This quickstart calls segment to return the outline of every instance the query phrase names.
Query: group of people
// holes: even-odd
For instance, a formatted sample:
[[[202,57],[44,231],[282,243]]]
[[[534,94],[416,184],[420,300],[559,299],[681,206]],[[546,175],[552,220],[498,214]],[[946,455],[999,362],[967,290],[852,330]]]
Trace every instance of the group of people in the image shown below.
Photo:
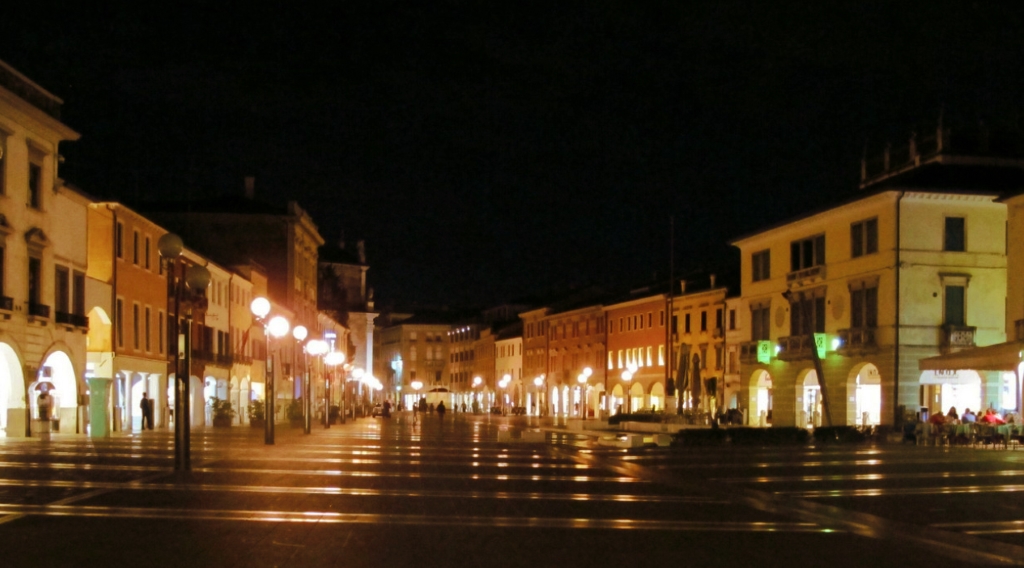
[[[419,413],[427,413],[432,414],[436,411],[442,420],[447,410],[448,410],[443,401],[438,402],[436,406],[432,403],[428,403],[425,398],[420,398],[420,400],[412,405],[415,419]],[[466,413],[468,408],[464,401],[461,406],[461,412]],[[460,409],[458,404],[453,404],[452,411],[457,413]],[[474,400],[474,411],[475,413],[477,404]]]
[[[937,412],[928,419],[929,423],[936,425],[981,423],[984,424],[997,425],[1009,423],[1014,423],[1015,419],[1012,413],[1008,413],[1006,417],[1002,416],[992,408],[988,408],[979,416],[968,408],[964,410],[962,415],[958,414],[955,407],[950,407],[949,411],[945,414]]]

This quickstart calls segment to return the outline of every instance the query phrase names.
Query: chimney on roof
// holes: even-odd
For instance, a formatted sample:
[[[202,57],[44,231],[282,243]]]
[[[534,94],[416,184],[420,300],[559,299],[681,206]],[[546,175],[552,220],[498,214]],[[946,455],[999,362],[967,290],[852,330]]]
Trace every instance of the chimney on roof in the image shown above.
[[[254,176],[246,176],[244,179],[244,187],[245,197],[250,200],[254,200],[254,190],[255,180]]]
[[[680,280],[680,294],[685,294],[686,292],[686,285],[687,281],[683,279],[684,280]]]
[[[716,283],[716,275],[712,273],[711,275],[710,273],[710,288],[714,290]]]

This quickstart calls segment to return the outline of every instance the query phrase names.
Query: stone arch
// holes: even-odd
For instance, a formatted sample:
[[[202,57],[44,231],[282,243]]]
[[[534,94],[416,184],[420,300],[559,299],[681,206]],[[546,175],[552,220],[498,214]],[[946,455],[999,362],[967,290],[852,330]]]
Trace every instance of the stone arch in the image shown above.
[[[881,424],[882,392],[881,376],[878,366],[870,362],[862,362],[854,366],[849,372],[846,383],[847,416],[846,425],[857,425],[868,426]]]
[[[629,390],[629,405],[628,407],[630,412],[636,412],[644,407],[645,393],[643,386],[638,382],[633,382]]]
[[[748,425],[764,427],[770,425],[772,421],[773,397],[773,379],[766,369],[756,369],[748,379],[749,389],[749,404]]]
[[[9,341],[7,334],[3,332],[0,336],[0,437],[11,436],[24,436],[26,432],[26,388],[22,360],[17,345]]]
[[[816,371],[812,368],[803,368],[796,374],[795,405],[795,424],[800,427],[814,427],[821,426],[823,411],[821,392]]]
[[[79,416],[78,408],[79,394],[85,391],[71,357],[67,354],[66,345],[58,343],[50,347],[43,359],[36,377],[29,389],[32,409],[32,418],[39,418],[37,399],[36,395],[41,391],[41,386],[44,382],[52,385],[50,393],[53,399],[54,415],[57,421],[57,431],[75,433]]]
[[[665,410],[665,389],[663,383],[659,381],[652,384],[650,392],[650,406],[661,410]]]

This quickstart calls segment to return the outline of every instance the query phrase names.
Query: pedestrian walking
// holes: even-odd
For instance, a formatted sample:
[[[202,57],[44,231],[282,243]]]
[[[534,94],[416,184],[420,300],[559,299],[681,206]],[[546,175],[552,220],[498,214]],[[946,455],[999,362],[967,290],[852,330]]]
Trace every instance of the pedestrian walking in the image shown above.
[[[441,402],[438,403],[437,407],[437,411],[440,419],[443,420],[446,409],[444,404],[442,400]]]
[[[141,401],[139,405],[141,413],[141,429],[153,429],[153,415],[152,408],[153,410],[152,400],[148,398],[148,393],[143,392]]]

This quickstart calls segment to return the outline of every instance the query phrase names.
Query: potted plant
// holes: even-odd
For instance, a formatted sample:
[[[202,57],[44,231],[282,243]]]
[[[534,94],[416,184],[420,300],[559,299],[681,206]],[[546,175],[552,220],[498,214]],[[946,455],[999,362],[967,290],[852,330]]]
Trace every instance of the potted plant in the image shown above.
[[[292,427],[304,427],[303,402],[301,398],[297,398],[290,401],[286,409],[286,415]]]
[[[248,406],[249,422],[251,427],[256,428],[263,428],[266,422],[265,403],[261,400],[257,399],[250,402]]]
[[[214,427],[230,427],[235,413],[229,401],[220,399],[216,397],[212,397],[209,402],[212,412]]]

